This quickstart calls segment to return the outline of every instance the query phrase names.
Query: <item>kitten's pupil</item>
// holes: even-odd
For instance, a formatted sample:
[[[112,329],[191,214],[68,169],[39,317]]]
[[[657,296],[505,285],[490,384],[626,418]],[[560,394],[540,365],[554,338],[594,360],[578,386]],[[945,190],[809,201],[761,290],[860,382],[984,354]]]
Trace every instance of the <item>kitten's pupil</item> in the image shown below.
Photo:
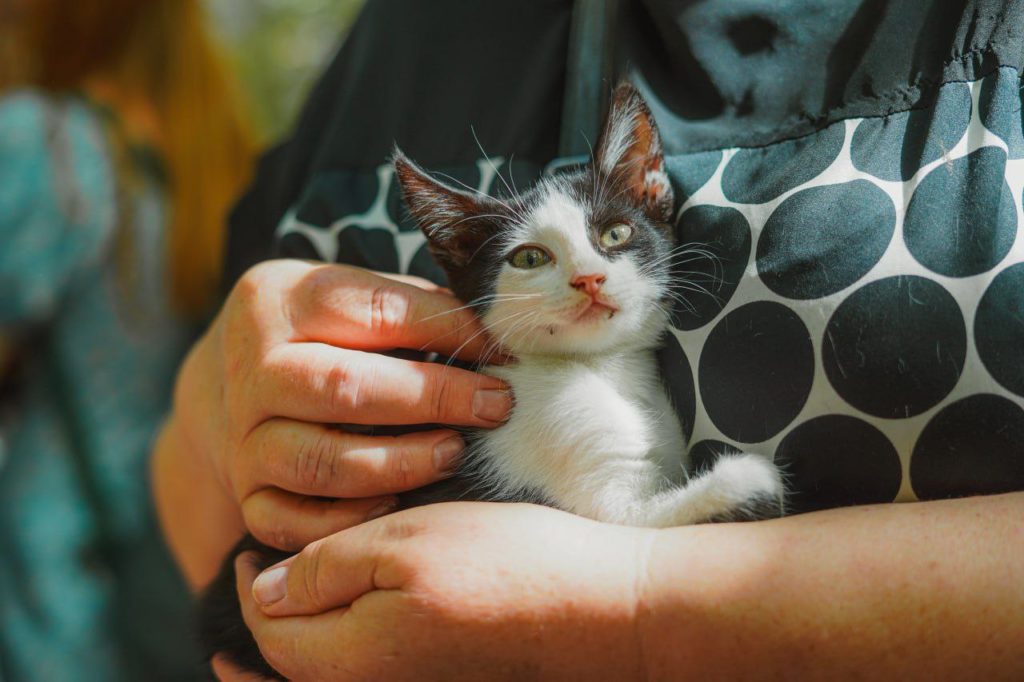
[[[619,223],[604,229],[600,236],[601,247],[608,248],[619,246],[627,242],[633,234],[633,229],[629,226],[625,224]]]
[[[551,258],[543,249],[533,246],[525,246],[515,250],[509,260],[510,264],[514,267],[522,269],[530,269],[538,267],[550,262]]]

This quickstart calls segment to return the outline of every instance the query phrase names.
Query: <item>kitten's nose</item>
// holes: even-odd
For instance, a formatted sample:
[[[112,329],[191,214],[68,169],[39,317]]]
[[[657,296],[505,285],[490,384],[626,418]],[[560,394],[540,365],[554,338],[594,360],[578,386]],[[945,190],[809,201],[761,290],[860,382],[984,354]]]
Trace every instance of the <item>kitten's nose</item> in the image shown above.
[[[575,275],[570,281],[570,285],[576,289],[584,292],[591,296],[595,296],[598,292],[606,279],[606,276],[602,274],[590,274],[586,275]]]

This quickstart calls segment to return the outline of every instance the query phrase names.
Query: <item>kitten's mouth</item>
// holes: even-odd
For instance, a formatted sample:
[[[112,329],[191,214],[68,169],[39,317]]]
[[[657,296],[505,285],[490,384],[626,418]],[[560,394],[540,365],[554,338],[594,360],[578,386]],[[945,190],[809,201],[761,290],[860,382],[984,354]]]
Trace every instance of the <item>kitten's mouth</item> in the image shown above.
[[[583,305],[576,315],[575,322],[586,322],[601,319],[610,319],[620,310],[617,306],[605,300],[592,299]]]

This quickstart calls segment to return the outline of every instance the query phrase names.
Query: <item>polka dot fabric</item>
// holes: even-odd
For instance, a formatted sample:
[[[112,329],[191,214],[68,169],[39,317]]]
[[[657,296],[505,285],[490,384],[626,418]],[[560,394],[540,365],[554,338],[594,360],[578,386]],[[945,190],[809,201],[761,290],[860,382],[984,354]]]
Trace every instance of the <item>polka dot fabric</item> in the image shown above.
[[[1019,73],[1002,67],[979,81],[948,83],[925,107],[881,117],[840,121],[810,135],[762,147],[712,151],[666,158],[679,206],[675,229],[679,244],[698,244],[709,254],[683,257],[675,267],[675,282],[688,301],[673,312],[673,331],[659,357],[669,390],[690,443],[690,467],[704,470],[722,453],[749,451],[772,457],[787,471],[793,512],[847,505],[1024,490],[1024,141]],[[406,217],[388,165],[375,173],[334,173],[320,176],[278,228],[277,255],[327,260],[444,280],[425,248],[422,235]],[[469,167],[443,169],[453,182],[493,194],[504,189],[492,159]],[[555,161],[546,168],[516,160],[511,173],[519,187],[571,160]]]
[[[1021,227],[1024,187],[1020,79],[1015,69],[1000,69],[978,82],[945,84],[930,107],[883,117],[841,121],[813,135],[766,148],[725,150],[715,171],[697,187],[686,186],[676,230],[680,243],[703,242],[715,254],[675,278],[692,303],[676,310],[675,356],[686,358],[664,368],[671,383],[690,374],[695,377],[694,404],[683,406],[682,418],[694,413],[692,461],[705,468],[718,454],[743,450],[771,456],[788,472],[793,512],[845,505],[1024,490],[1024,232]],[[670,162],[670,168],[686,165],[686,157]],[[673,176],[684,186],[689,176]]]

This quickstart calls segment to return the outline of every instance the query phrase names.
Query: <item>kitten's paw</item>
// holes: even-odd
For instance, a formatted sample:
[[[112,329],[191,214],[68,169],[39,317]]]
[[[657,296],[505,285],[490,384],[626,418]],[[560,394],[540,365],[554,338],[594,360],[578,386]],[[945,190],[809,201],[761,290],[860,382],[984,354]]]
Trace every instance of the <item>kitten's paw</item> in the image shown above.
[[[779,470],[773,463],[758,455],[745,454],[720,457],[712,469],[702,476],[714,489],[721,504],[721,508],[707,518],[707,522],[726,522],[759,520],[782,516],[784,512],[784,486]]]

